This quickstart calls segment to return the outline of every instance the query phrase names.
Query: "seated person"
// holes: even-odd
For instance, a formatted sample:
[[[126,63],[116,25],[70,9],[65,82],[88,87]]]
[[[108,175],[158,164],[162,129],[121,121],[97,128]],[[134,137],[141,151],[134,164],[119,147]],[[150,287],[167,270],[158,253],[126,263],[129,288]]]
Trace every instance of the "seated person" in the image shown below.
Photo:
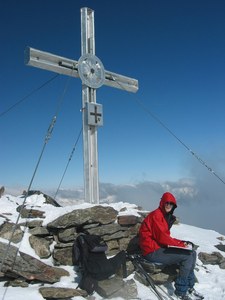
[[[194,271],[196,260],[196,252],[193,250],[189,251],[177,248],[170,248],[167,246],[177,246],[186,249],[191,242],[187,242],[174,238],[170,236],[170,229],[177,218],[172,214],[177,206],[176,198],[171,193],[167,192],[162,195],[162,197],[159,206],[157,209],[149,213],[142,223],[139,232],[139,245],[145,259],[151,262],[162,263],[166,265],[173,265],[175,264],[179,266],[179,273],[175,281],[175,294],[178,299],[188,300],[193,299],[203,299],[204,297],[194,289],[195,279]]]

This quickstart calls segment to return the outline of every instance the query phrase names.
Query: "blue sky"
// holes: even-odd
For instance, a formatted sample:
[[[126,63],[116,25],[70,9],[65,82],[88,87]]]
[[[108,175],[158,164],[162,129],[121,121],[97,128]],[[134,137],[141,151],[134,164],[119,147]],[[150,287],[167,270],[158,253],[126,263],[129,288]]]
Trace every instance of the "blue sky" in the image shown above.
[[[225,105],[225,2],[221,0],[170,0],[111,1],[33,0],[7,0],[0,3],[1,65],[0,114],[1,150],[1,164],[0,184],[9,187],[27,188],[32,176],[43,146],[46,132],[57,110],[57,121],[51,138],[46,147],[34,180],[33,189],[56,189],[64,171],[74,144],[81,129],[81,79],[59,76],[6,113],[9,108],[53,77],[55,73],[24,65],[24,51],[27,46],[77,60],[81,57],[80,44],[80,7],[91,7],[95,12],[95,26],[96,54],[102,61],[106,70],[139,79],[139,91],[135,94],[104,86],[97,90],[97,102],[103,104],[104,126],[98,130],[99,152],[99,182],[119,185],[134,184],[147,181],[156,182],[178,182],[183,178],[199,179],[207,177],[209,172],[199,161],[158,122],[151,115],[156,116],[167,128],[204,161],[225,181],[225,144],[225,121],[224,117]],[[82,139],[80,140],[63,181],[62,188],[72,189],[83,185]],[[209,181],[219,181],[210,173],[205,185]],[[66,88],[66,92],[60,107],[59,102]],[[224,185],[220,181],[219,185],[224,189]]]

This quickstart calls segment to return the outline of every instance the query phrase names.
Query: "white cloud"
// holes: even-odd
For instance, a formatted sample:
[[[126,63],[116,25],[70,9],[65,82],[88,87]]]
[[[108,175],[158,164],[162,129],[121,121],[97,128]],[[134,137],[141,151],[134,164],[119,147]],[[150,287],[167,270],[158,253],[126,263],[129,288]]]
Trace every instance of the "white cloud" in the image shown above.
[[[224,221],[223,223],[225,208],[225,185],[210,172],[207,172],[206,168],[193,159],[189,165],[190,174],[190,178],[185,178],[175,181],[154,182],[150,181],[146,181],[138,182],[134,184],[120,185],[109,183],[100,183],[100,202],[110,203],[121,202],[133,203],[149,211],[153,210],[157,208],[161,197],[164,192],[168,191],[174,194],[177,200],[178,206],[175,212],[176,216],[184,223],[204,228],[217,230],[219,232],[224,234],[225,232]],[[69,189],[59,190],[56,199],[63,206],[80,203],[84,201],[84,195],[83,188],[78,188],[76,189]],[[14,189],[6,187],[5,194],[17,195],[21,194],[24,189],[22,188],[14,188]],[[51,190],[40,190],[44,193],[53,197],[55,197],[55,191]]]

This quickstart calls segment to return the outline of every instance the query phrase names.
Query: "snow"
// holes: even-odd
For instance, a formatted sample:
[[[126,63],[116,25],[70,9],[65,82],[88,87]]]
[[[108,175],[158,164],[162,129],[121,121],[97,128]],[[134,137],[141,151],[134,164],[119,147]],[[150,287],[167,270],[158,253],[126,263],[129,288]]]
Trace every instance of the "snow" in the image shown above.
[[[205,300],[220,300],[225,299],[225,270],[221,269],[216,265],[203,265],[201,261],[197,259],[196,269],[195,273],[198,280],[196,284],[195,288],[205,296]],[[208,230],[184,224],[181,224],[172,226],[171,233],[172,236],[184,240],[188,240],[199,246],[196,253],[203,252],[211,253],[216,251],[225,256],[224,252],[214,247],[220,243],[225,244],[225,237],[217,232],[212,230]],[[38,209],[44,212],[45,219],[41,219],[46,224],[57,218],[61,215],[70,212],[75,209],[84,209],[93,205],[85,203],[74,205],[68,205],[64,207],[53,207],[52,205],[44,203],[45,199],[42,195],[32,195],[26,199],[26,205],[34,209]],[[4,282],[0,282],[0,299],[9,300],[22,300],[26,299],[39,300],[43,299],[39,291],[41,284],[35,284],[31,285],[27,288],[13,287],[4,287]],[[1,209],[0,207],[0,226],[5,220],[4,216],[13,222],[17,222],[18,214],[16,208],[24,203],[24,198],[21,196],[16,197],[9,195],[5,195],[0,198]],[[60,281],[54,284],[47,284],[41,285],[46,287],[51,286],[60,287],[77,288],[77,275],[72,266],[61,266],[69,272],[70,276],[62,277]],[[138,215],[138,210],[136,205],[127,203],[120,202],[110,204],[110,206],[119,211],[121,215],[129,214]],[[158,298],[152,293],[151,289],[136,281],[138,292],[138,298],[144,300],[153,300]],[[31,255],[39,259],[30,246],[28,240],[30,235],[26,229],[22,243],[14,245],[19,247],[21,251]],[[95,292],[93,299],[99,300],[104,299]],[[50,265],[54,265],[50,259],[41,260]],[[172,291],[171,287],[162,286],[163,289]],[[79,297],[75,297],[71,299],[80,300],[85,298]],[[134,277],[131,274],[127,279],[128,280]],[[8,242],[2,238],[1,241]]]

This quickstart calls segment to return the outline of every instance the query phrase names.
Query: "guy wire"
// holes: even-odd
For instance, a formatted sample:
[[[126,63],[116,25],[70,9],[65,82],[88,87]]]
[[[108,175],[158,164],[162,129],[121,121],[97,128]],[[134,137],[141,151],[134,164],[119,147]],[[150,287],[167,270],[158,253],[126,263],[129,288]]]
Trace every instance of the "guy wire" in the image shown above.
[[[225,185],[225,181],[210,167],[206,164],[206,162],[202,159],[193,151],[176,135],[155,115],[149,110],[139,98],[135,95],[133,95],[135,100],[140,107],[145,111],[157,122],[166,130],[168,131],[170,135],[171,135],[187,150],[204,166],[206,167],[209,172],[210,172],[219,180]],[[128,92],[131,97],[131,93],[127,90],[126,89],[126,87],[121,84],[117,82],[116,82],[115,78],[112,78],[122,89]]]
[[[0,112],[0,117],[1,117],[6,114],[18,105],[24,101],[28,98],[33,94],[48,84],[52,81],[57,77],[60,75],[58,74],[57,74],[42,84],[38,87],[33,90],[21,99],[7,109],[1,113]]]
[[[55,200],[57,196],[63,180],[66,173],[69,165],[71,161],[76,147],[81,135],[83,127],[82,127],[79,133],[75,143],[72,150],[66,166],[62,176],[59,184],[57,190],[53,199]]]
[[[22,204],[19,211],[16,221],[12,230],[11,235],[1,262],[0,269],[0,273],[7,257],[8,252],[12,242],[12,239],[21,216],[21,213],[25,206],[26,201],[28,196],[36,174],[38,168],[40,163],[45,149],[47,144],[50,139],[56,122],[57,116],[59,112],[59,107],[60,109],[67,87],[68,89],[68,85],[70,78],[70,76],[67,81],[62,94],[59,98],[56,113],[53,117],[48,129],[45,137],[43,146],[36,165],[26,193]],[[14,259],[14,263],[15,261],[19,250],[18,246],[17,251]],[[23,232],[23,235],[25,232],[26,227]]]

